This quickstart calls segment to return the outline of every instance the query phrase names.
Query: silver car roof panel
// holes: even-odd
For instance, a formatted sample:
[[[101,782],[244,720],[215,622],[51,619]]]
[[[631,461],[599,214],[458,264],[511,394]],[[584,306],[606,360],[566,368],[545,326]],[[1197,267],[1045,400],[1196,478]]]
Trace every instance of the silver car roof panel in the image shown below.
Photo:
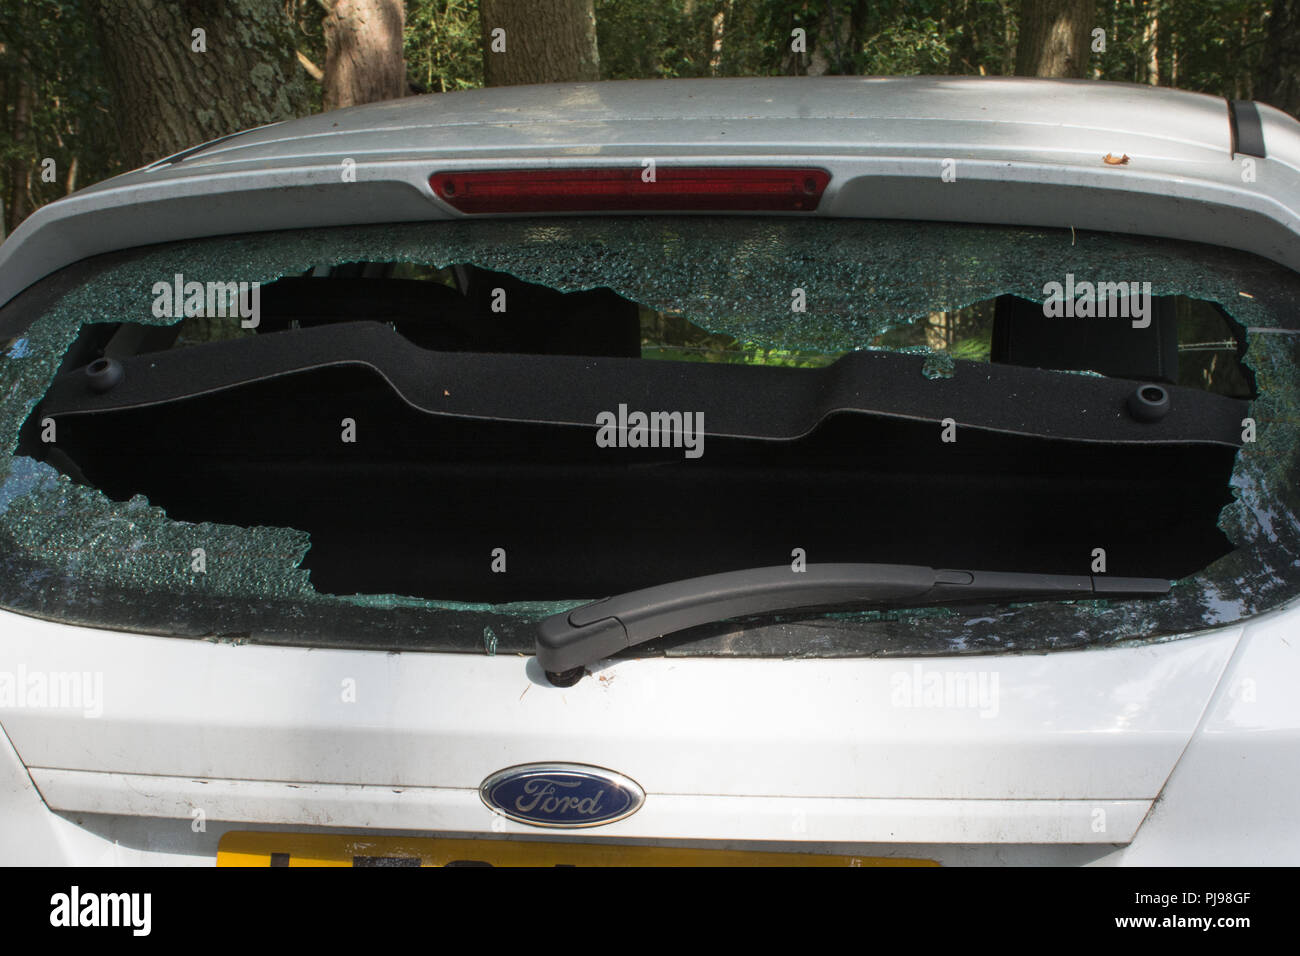
[[[437,169],[642,164],[818,164],[833,174],[818,216],[892,218],[1092,229],[1193,240],[1255,252],[1300,272],[1300,123],[1278,110],[1257,104],[1266,157],[1236,155],[1227,100],[1183,91],[1091,81],[942,77],[876,78],[838,77],[645,81],[501,88],[422,96],[311,116],[240,133],[101,183],[37,210],[0,248],[0,305],[40,278],[84,257],[117,249],[213,235],[319,226],[463,218],[434,196],[427,179]],[[355,182],[345,182],[340,170],[347,159],[355,162]],[[943,181],[942,163],[955,160],[956,182]],[[1130,157],[1122,166],[1104,163],[1105,155]]]

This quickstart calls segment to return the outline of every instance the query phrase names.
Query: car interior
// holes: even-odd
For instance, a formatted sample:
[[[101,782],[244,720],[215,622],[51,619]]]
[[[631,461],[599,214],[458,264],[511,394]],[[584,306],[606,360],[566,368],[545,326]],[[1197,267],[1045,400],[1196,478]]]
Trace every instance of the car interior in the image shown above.
[[[917,356],[884,338],[876,351],[777,358],[630,301],[607,288],[567,293],[471,265],[422,271],[392,263],[353,263],[286,277],[263,287],[258,328],[243,329],[238,318],[86,325],[22,437],[28,453],[121,501],[140,494],[178,521],[293,527],[311,534],[305,565],[318,592],[388,594],[495,603],[597,596],[699,575],[789,562],[796,547],[818,562],[892,562],[957,568],[1087,574],[1100,547],[1110,574],[1179,579],[1232,550],[1218,524],[1253,383],[1240,361],[1245,335],[1218,306],[1181,297],[1158,297],[1149,327],[1101,321],[1051,325],[1038,304],[1009,294],[930,321],[960,360],[942,403]],[[591,409],[638,408],[704,412],[705,452],[693,460],[679,447],[599,447]],[[1143,419],[1132,403],[1142,387],[1176,412]],[[47,415],[59,422],[58,446],[41,444],[37,424]],[[90,380],[110,364],[126,377],[115,387]],[[495,549],[504,549],[509,573],[494,572]],[[944,440],[950,415],[963,421]],[[493,309],[502,289],[510,310]]]

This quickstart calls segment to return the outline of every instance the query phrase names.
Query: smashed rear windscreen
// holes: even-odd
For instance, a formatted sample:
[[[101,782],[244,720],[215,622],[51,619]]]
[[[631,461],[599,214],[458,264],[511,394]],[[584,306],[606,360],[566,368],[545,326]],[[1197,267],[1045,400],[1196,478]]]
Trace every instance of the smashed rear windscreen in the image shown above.
[[[640,651],[771,654],[938,653],[1046,648],[1169,636],[1229,622],[1279,604],[1300,590],[1294,480],[1296,276],[1248,255],[1169,241],[1063,231],[864,221],[645,218],[366,226],[203,240],[97,257],[41,282],[3,310],[0,603],[41,617],[157,633],[334,645],[528,652],[538,618],[605,595],[693,576],[792,561],[909,563],[994,570],[1161,577],[1178,582],[1164,598],[951,609],[871,609],[809,619],[795,614],[706,627]]]

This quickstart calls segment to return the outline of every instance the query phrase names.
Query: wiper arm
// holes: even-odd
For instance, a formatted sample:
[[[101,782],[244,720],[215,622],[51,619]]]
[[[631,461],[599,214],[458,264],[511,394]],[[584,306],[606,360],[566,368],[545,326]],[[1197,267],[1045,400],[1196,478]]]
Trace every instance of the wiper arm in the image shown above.
[[[744,570],[690,578],[606,598],[542,620],[536,642],[537,658],[551,682],[564,687],[578,680],[588,664],[645,641],[702,624],[768,612],[906,602],[918,606],[988,599],[1017,600],[1164,595],[1171,587],[1166,579],[937,569],[923,566],[890,564],[809,564],[804,572],[794,572],[789,565]]]

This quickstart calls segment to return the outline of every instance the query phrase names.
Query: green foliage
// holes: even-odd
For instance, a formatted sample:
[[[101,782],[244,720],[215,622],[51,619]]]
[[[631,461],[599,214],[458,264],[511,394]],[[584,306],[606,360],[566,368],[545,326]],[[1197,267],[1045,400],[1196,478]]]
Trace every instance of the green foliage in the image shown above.
[[[602,79],[669,78],[710,76],[709,55],[711,43],[711,5],[693,0],[596,0],[595,7]]]
[[[412,87],[422,92],[446,92],[483,86],[483,66],[480,45],[480,24],[477,0],[407,0],[404,45],[408,80]]]
[[[643,358],[676,361],[792,367],[825,367],[843,355],[844,351],[831,352],[807,349],[773,347],[768,344],[738,339],[726,334],[707,331],[678,314],[659,311],[643,307],[641,311],[641,353]]]
[[[1012,75],[1017,34],[1020,0],[661,0],[597,0],[596,9],[604,77],[815,74],[896,75],[923,74]],[[1106,51],[1091,54],[1092,75],[1099,79],[1168,85],[1216,95],[1250,97],[1261,69],[1270,0],[1096,0],[1096,26],[1106,31]],[[796,29],[805,30],[807,53],[791,51],[791,33]],[[720,50],[713,49],[717,26],[721,26]],[[1157,66],[1154,76],[1149,68],[1154,50]]]
[[[4,108],[0,120],[0,198],[5,210],[4,231],[10,231],[24,214],[67,193],[69,185],[86,185],[122,171],[115,145],[116,131],[109,105],[98,49],[83,0],[25,0],[7,3],[4,16],[0,18],[0,100]],[[53,159],[54,182],[45,182],[42,175],[45,159]],[[75,164],[76,177],[70,180]]]

